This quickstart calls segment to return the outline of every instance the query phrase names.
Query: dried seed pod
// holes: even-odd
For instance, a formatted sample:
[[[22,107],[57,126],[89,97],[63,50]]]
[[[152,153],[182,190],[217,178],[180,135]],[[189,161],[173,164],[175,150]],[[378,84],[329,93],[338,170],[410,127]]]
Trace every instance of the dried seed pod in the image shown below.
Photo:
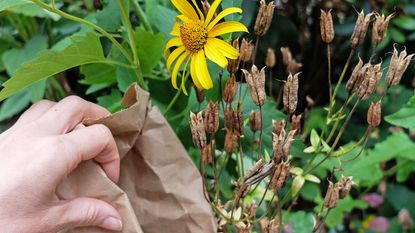
[[[281,50],[283,63],[286,67],[287,73],[295,74],[295,73],[299,72],[302,66],[302,63],[298,63],[294,58],[293,60],[292,54],[289,48],[287,47],[281,47],[280,50]]]
[[[219,107],[217,102],[215,102],[209,101],[204,113],[204,117],[205,131],[210,134],[215,133],[218,131],[219,127]]]
[[[407,55],[406,50],[403,51],[399,54],[396,48],[394,48],[394,51],[390,62],[389,69],[386,76],[386,80],[388,88],[389,88],[398,84],[399,84],[403,76],[411,61],[411,60],[415,54],[413,54]]]
[[[414,221],[411,216],[409,211],[405,208],[404,208],[400,210],[398,216],[398,220],[399,224],[401,224],[404,231],[406,232],[414,226]]]
[[[195,114],[192,112],[190,112],[190,126],[194,145],[199,149],[203,149],[206,145],[206,134],[204,125],[202,112]]]
[[[260,3],[260,9],[259,9],[254,28],[255,35],[257,36],[261,36],[265,35],[268,31],[271,25],[275,8],[274,1],[272,1],[267,5],[265,1],[266,0],[261,0]]]
[[[228,64],[227,68],[229,72],[229,73],[234,74],[238,71],[240,63],[240,58],[234,59],[236,60],[228,59]],[[239,52],[239,38],[238,38],[234,40],[232,44],[235,49]]]
[[[232,108],[228,108],[224,110],[224,120],[225,128],[229,130],[233,130],[235,124],[234,119],[234,110]]]
[[[284,161],[285,161],[284,150],[283,151],[285,136],[286,133],[284,128],[280,133],[280,135],[278,135],[273,133],[273,147],[272,158],[274,162],[278,164]]]
[[[373,15],[373,13],[367,14],[365,17],[363,10],[358,14],[358,19],[357,19],[353,34],[352,35],[350,40],[351,42],[351,46],[354,50],[355,49],[364,41],[372,15]]]
[[[381,101],[379,101],[375,104],[372,102],[369,108],[367,115],[367,121],[369,125],[369,126],[374,127],[380,126],[379,125],[381,121]]]
[[[382,40],[387,36],[388,26],[391,19],[394,15],[395,14],[392,14],[386,17],[385,16],[384,14],[381,15],[377,13],[375,13],[375,20],[373,24],[372,37],[372,43],[376,45],[381,43]]]
[[[347,89],[349,93],[353,93],[352,92],[355,88],[355,87],[358,82],[360,72],[363,67],[363,62],[361,58],[359,56],[359,61],[357,65],[355,66],[351,75],[346,85],[346,89]]]
[[[292,117],[291,123],[290,125],[290,129],[291,131],[295,131],[297,135],[298,134],[299,134],[301,130],[301,124],[302,114],[298,115],[295,115],[295,113]]]
[[[233,153],[233,150],[234,152],[236,148],[238,143],[238,136],[232,131],[227,129],[226,131],[225,142],[224,148],[227,153]]]
[[[270,69],[274,68],[276,63],[276,58],[275,51],[273,49],[269,48],[268,48],[266,57],[265,62],[266,66]]]
[[[265,164],[264,160],[262,158],[258,160],[255,164],[249,171],[246,176],[246,177],[250,177],[258,172]]]
[[[288,163],[282,162],[280,163],[279,163],[275,169],[274,173],[272,178],[271,189],[275,192],[279,191],[285,184],[286,181],[289,175],[289,173],[290,167]]]
[[[332,42],[334,38],[335,35],[331,10],[328,11],[328,12],[321,10],[320,23],[320,25],[321,37],[324,42],[328,44]]]
[[[252,41],[247,41],[246,39],[242,39],[241,45],[240,48],[240,55],[239,57],[241,61],[246,62],[250,62],[252,59],[255,46],[252,43]]]
[[[275,219],[269,220],[264,218],[262,219],[261,219],[259,223],[260,227],[260,232],[263,233],[278,233],[280,228],[278,224],[280,223]]]
[[[359,98],[362,100],[366,100],[371,97],[373,93],[374,93],[381,78],[383,74],[382,75],[381,67],[381,63],[378,64],[374,65],[373,65],[368,68],[359,88]]]
[[[346,197],[350,191],[352,186],[356,184],[352,181],[352,176],[346,177],[342,175],[342,177],[340,181],[338,183],[339,191],[339,195],[340,199],[342,199]]]
[[[324,206],[329,209],[335,208],[337,205],[339,198],[339,187],[331,182],[329,180],[329,185],[327,190],[326,195],[324,199]]]
[[[272,120],[273,126],[273,133],[278,136],[280,136],[281,133],[284,132],[284,136],[282,137],[285,137],[285,124],[286,126],[285,120],[278,121],[274,120]]]
[[[244,130],[244,123],[243,112],[241,108],[241,101],[239,101],[237,106],[237,110],[235,111],[234,112],[234,126],[233,130],[236,135],[238,136],[242,136],[244,133],[243,128]]]
[[[232,75],[227,81],[224,88],[223,95],[223,100],[228,103],[232,103],[236,95],[237,91],[238,83],[237,85],[235,74],[232,74]]]
[[[298,73],[294,75],[290,74],[285,83],[283,91],[283,101],[284,107],[286,111],[290,115],[294,113],[297,107],[298,99],[298,93],[299,83],[298,79],[299,73]]]
[[[251,72],[249,72],[246,70],[242,69],[250,91],[250,93],[254,103],[258,106],[260,106],[264,105],[266,97],[265,88],[265,67],[263,68],[259,71],[257,67],[254,65],[252,65]]]
[[[287,138],[284,143],[283,148],[283,152],[284,156],[283,159],[285,162],[288,158],[291,148],[292,142],[294,141],[294,137],[296,132],[295,130],[290,130],[288,134]]]
[[[252,110],[249,117],[249,121],[250,129],[254,132],[259,131],[261,128],[261,120],[262,122],[261,116],[259,112],[256,112]]]
[[[213,164],[214,152],[212,149],[215,148],[215,140],[212,140],[207,146],[202,149],[202,164]]]

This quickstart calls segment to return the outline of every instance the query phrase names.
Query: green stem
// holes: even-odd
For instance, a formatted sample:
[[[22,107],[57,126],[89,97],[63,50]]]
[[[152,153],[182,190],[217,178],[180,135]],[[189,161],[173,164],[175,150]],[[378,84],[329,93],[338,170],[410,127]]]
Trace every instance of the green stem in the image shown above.
[[[182,91],[182,88],[180,88],[176,93],[172,100],[169,104],[165,112],[164,113],[165,116],[171,109],[177,101]],[[184,82],[186,82],[187,81],[189,76],[189,72],[188,71],[185,75],[185,79]]]
[[[124,67],[130,69],[136,69],[136,67],[132,65],[127,64],[117,61],[109,59],[105,59],[107,60],[101,61],[98,63],[102,63],[106,64],[119,66]]]
[[[344,67],[340,77],[338,81],[332,96],[332,100],[330,101],[334,101],[334,97],[335,98],[337,93],[344,78],[347,70],[349,66],[355,50],[353,48],[350,53],[346,63]]]
[[[346,100],[343,105],[340,109],[336,120],[334,125],[328,137],[325,141],[326,141],[328,144],[334,135],[335,131],[336,131],[341,118],[343,114],[345,109],[348,105],[354,96],[356,94],[352,94],[354,95],[349,96]]]
[[[153,33],[152,27],[151,26],[144,12],[139,4],[137,0],[131,0],[134,10],[138,18],[139,18],[143,25],[146,30],[152,33]]]

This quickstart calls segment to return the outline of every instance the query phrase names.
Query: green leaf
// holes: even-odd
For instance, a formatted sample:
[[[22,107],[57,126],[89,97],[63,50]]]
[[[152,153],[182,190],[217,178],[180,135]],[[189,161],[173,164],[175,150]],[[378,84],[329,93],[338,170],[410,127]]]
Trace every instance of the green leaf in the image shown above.
[[[312,129],[310,136],[310,141],[312,146],[316,149],[318,149],[320,145],[320,138],[318,134],[315,129]]]
[[[154,14],[150,15],[151,19],[150,20],[157,29],[164,34],[166,38],[171,38],[170,32],[172,31],[173,26],[176,21],[176,17],[178,14],[177,12],[166,7],[157,4]]]
[[[137,28],[135,34],[135,38],[137,43],[138,51],[138,55],[143,74],[144,75],[151,75],[151,73],[154,68],[159,62],[163,55],[163,51],[165,46],[164,41],[165,43],[165,37],[162,33],[158,33],[154,35],[150,32],[148,32],[141,28]]]
[[[406,17],[402,17],[394,19],[392,22],[399,27],[403,29],[410,30],[415,30],[415,19],[411,17],[407,16]]]
[[[397,112],[393,114],[386,116],[385,119],[388,122],[394,125],[410,129],[412,130],[415,129],[415,96],[413,96],[410,100],[408,104]]]
[[[388,28],[390,29],[388,30],[391,37],[395,42],[400,43],[405,43],[406,41],[406,37],[404,33],[403,33],[399,30],[395,28],[391,27],[392,28]]]
[[[399,157],[398,161],[398,165],[399,163],[400,165],[396,174],[396,180],[401,183],[406,181],[411,173],[415,171],[415,161],[408,161],[405,159],[400,159]]]
[[[80,72],[85,76],[85,80],[79,81],[84,84],[94,84],[111,83],[115,83],[116,81],[116,71],[115,67],[110,65],[104,64],[89,64],[81,66]]]
[[[315,183],[319,184],[320,183],[320,179],[314,175],[310,174],[308,174],[304,177],[305,179],[305,180]]]
[[[104,107],[110,111],[111,112],[116,112],[122,109],[121,102],[122,96],[119,90],[115,89],[112,89],[111,94],[110,94],[106,96],[102,96],[97,98],[98,104]]]
[[[406,187],[401,185],[397,185],[390,183],[387,188],[386,197],[386,198],[392,206],[396,212],[400,212],[399,211],[404,208],[407,208],[409,212],[411,213],[411,216],[415,216],[415,209],[413,208],[408,208],[409,207],[414,207],[415,205],[415,192],[414,192]]]
[[[30,103],[31,99],[31,96],[29,92],[25,89],[17,93],[9,98],[1,105],[0,112],[0,121],[2,121],[11,117],[17,114],[27,107]]]
[[[299,211],[295,212],[290,212],[288,216],[283,218],[283,224],[286,225],[290,225],[292,229],[292,232],[297,233],[308,233],[312,232],[314,223],[314,219],[313,214],[302,211]],[[284,212],[282,216],[285,216]]]
[[[309,154],[314,152],[317,150],[312,146],[310,146],[306,148],[302,151],[305,153]]]
[[[97,12],[95,16],[98,25],[107,31],[108,31],[112,32],[117,30],[122,24],[121,11],[119,7],[118,2],[115,0],[105,0],[104,2],[103,0],[104,5],[103,9]]]
[[[236,7],[241,8],[242,4],[242,0],[225,0],[227,1],[222,1],[222,3],[221,4],[223,9],[226,9],[232,7]],[[225,17],[226,22],[227,21],[240,21],[242,19],[242,15],[240,14],[232,14]]]
[[[292,193],[291,191],[292,197],[295,197],[301,189],[303,186],[305,182],[305,181],[304,177],[300,176],[296,176],[293,181],[292,184]]]
[[[101,62],[105,59],[100,41],[98,35],[92,33],[88,33],[84,36],[75,36],[71,37],[72,43],[70,46],[61,51],[53,51],[49,50],[39,53],[35,59],[23,64],[21,68],[17,71],[15,76],[3,84],[4,88],[0,93],[0,100],[3,100],[13,94],[35,82],[49,77],[58,73],[77,66],[87,64]]]
[[[4,0],[0,1],[0,12],[2,11],[11,9],[19,7],[26,4],[30,4],[30,1],[26,0]]]
[[[294,167],[290,169],[290,173],[294,174],[298,176],[302,175],[303,173],[303,169],[302,169],[298,167]]]

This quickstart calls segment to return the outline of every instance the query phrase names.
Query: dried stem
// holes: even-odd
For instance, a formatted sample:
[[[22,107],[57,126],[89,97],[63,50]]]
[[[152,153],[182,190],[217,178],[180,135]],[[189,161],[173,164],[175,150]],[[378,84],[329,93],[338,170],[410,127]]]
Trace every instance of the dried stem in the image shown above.
[[[332,74],[331,67],[331,49],[330,44],[327,44],[327,52],[328,68],[328,77],[329,91],[330,101],[333,97],[332,88],[332,82],[331,78]]]

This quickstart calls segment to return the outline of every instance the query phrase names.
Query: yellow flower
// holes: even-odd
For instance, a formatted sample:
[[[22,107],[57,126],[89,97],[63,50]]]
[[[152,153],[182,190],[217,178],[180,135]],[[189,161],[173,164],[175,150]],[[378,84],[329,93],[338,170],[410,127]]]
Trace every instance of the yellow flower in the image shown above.
[[[189,65],[193,82],[198,89],[211,89],[213,85],[207,66],[206,57],[223,68],[227,66],[228,62],[227,58],[232,59],[237,59],[239,55],[238,51],[226,42],[216,37],[227,33],[238,32],[247,32],[247,28],[242,24],[235,21],[219,22],[226,16],[235,13],[243,13],[240,8],[233,7],[225,9],[214,17],[216,11],[222,0],[215,0],[211,6],[206,16],[202,12],[197,5],[196,0],[192,0],[193,6],[186,0],[172,0],[173,4],[182,15],[177,16],[178,21],[174,26],[171,35],[175,37],[169,41],[166,46],[166,51],[173,47],[177,47],[169,56],[167,62],[167,67],[171,75],[172,86],[177,89],[177,76],[181,66],[184,62],[184,69],[181,86],[186,95],[187,94],[184,85],[184,79],[186,71]],[[173,69],[171,69],[174,61],[176,61]]]

